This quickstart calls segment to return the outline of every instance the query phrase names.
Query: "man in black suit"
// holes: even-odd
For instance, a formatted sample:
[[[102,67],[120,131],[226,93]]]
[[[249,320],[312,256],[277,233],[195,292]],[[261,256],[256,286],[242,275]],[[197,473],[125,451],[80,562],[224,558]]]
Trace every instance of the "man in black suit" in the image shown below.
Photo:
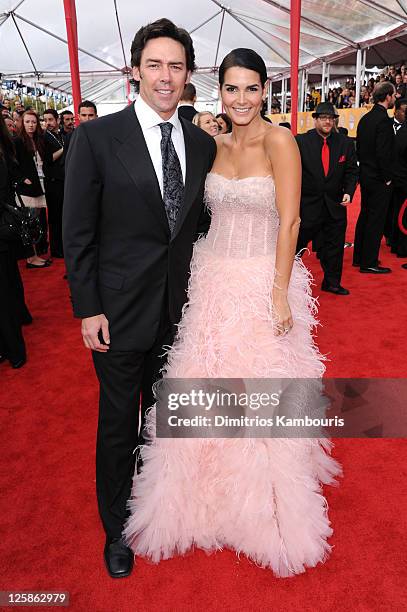
[[[322,289],[338,295],[346,295],[350,292],[341,285],[345,236],[347,222],[346,207],[351,201],[357,184],[358,172],[355,152],[352,141],[345,136],[334,131],[334,124],[337,114],[333,105],[327,101],[318,105],[313,115],[315,128],[304,134],[297,135],[297,141],[300,151],[302,163],[302,187],[300,213],[301,223],[297,246],[297,252],[307,247],[308,243],[318,237],[318,253],[324,273]]]
[[[396,208],[398,207],[399,194],[395,195],[395,184],[393,180],[393,191],[387,212],[384,230],[384,235],[386,239],[386,244],[392,247],[393,251],[394,234],[397,232]],[[398,97],[395,101],[394,110],[394,115],[392,120],[393,130],[396,137],[400,130],[405,124],[406,119],[407,99]],[[396,151],[397,147],[397,140],[395,140],[394,147],[394,173],[396,170],[397,158],[400,154]]]
[[[390,268],[378,266],[378,256],[385,225],[386,216],[391,196],[391,190],[394,136],[392,121],[388,115],[387,110],[394,107],[395,99],[395,90],[393,84],[389,82],[382,82],[377,84],[373,92],[374,107],[360,119],[357,129],[357,154],[360,164],[361,208],[356,227],[355,233],[353,265],[360,268],[361,273],[383,274],[391,272]]]
[[[396,254],[400,258],[407,258],[407,235],[399,229],[399,217],[402,206],[407,197],[407,125],[405,124],[396,132],[395,145],[395,152],[393,168],[393,187],[392,208],[393,212],[391,238],[391,252]],[[402,222],[403,227],[407,228],[407,211],[404,211]]]
[[[194,51],[190,35],[166,19],[161,19],[138,30],[132,45],[133,78],[139,82],[140,94],[134,104],[117,113],[82,124],[76,129],[68,151],[64,208],[64,247],[75,316],[82,319],[82,333],[85,346],[91,349],[100,387],[99,421],[97,441],[96,474],[99,510],[106,534],[104,556],[109,574],[113,577],[128,576],[132,569],[133,555],[121,538],[135,463],[134,450],[142,440],[139,436],[139,407],[142,394],[141,412],[153,404],[152,385],[162,365],[163,346],[171,343],[185,301],[193,243],[201,232],[207,231],[210,221],[203,204],[204,183],[216,153],[215,141],[196,126],[178,117],[177,104],[194,68]]]
[[[194,106],[196,99],[196,90],[195,86],[191,83],[187,83],[185,86],[178,108],[178,113],[180,118],[186,119],[192,122],[193,118],[197,112]]]
[[[406,119],[407,99],[405,98],[397,98],[395,101],[394,110],[394,114],[392,122],[394,134],[396,134],[401,127],[405,124]]]
[[[56,109],[49,108],[44,111],[43,115],[46,127],[45,138],[49,141],[55,152],[59,151],[57,158],[45,160],[43,168],[45,177],[44,183],[48,212],[50,246],[51,256],[55,258],[63,258],[62,229],[62,218],[64,191],[65,165],[64,145],[65,147],[64,137],[59,129],[59,118]]]

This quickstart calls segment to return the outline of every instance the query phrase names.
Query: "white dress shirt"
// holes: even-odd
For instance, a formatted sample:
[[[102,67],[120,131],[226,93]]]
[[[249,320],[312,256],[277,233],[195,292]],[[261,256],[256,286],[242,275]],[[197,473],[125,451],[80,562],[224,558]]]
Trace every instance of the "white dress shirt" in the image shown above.
[[[150,156],[152,162],[154,167],[162,195],[163,195],[163,178],[161,148],[161,131],[159,124],[165,122],[139,95],[134,104],[134,108],[141,127]],[[185,185],[186,165],[185,144],[182,126],[178,114],[177,108],[173,115],[167,121],[173,125],[171,136],[174,147],[180,162],[184,183]]]
[[[393,118],[393,126],[394,134],[396,134],[400,128],[401,128],[403,124],[398,121],[397,119]]]

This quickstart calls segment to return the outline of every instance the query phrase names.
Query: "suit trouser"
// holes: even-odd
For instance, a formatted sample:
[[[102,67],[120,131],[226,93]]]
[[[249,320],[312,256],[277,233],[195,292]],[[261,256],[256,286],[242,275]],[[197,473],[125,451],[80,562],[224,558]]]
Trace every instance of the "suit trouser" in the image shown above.
[[[353,263],[359,265],[364,268],[377,266],[381,240],[383,235],[387,212],[389,206],[392,190],[391,186],[387,186],[383,183],[370,181],[367,183],[361,180],[361,208],[356,227],[355,234]]]
[[[19,279],[15,278],[16,272],[16,263],[13,259],[13,254],[8,251],[0,251],[0,355],[6,355],[11,361],[16,362],[26,357],[26,353],[24,340],[21,328],[21,311],[17,289]]]
[[[52,256],[63,256],[62,231],[62,218],[64,191],[64,183],[62,180],[50,179],[45,179],[45,189],[48,212],[49,238],[50,242],[50,250]]]
[[[125,520],[128,515],[127,504],[130,494],[136,459],[135,448],[143,442],[142,434],[144,424],[145,412],[154,402],[152,383],[159,378],[161,369],[166,361],[163,355],[163,346],[172,344],[175,328],[169,321],[168,314],[163,311],[158,333],[150,350],[146,352],[127,351],[127,352],[110,350],[105,353],[93,352],[93,359],[100,386],[99,413],[96,454],[96,485],[99,511],[107,537],[120,537]]]
[[[318,222],[311,226],[307,227],[300,227],[296,251],[298,253],[302,249],[306,248],[311,240],[317,240],[318,244],[318,253],[322,268],[324,272],[324,278],[325,282],[332,286],[339,286],[341,282],[343,263],[345,236],[347,224],[346,215],[338,219],[332,217],[327,207],[324,206],[323,214]]]

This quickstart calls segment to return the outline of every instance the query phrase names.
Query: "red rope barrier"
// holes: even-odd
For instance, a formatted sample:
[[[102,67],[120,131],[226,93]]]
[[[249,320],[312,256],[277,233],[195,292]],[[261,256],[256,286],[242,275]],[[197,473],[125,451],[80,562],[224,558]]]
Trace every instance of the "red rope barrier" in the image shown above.
[[[398,225],[400,230],[403,234],[407,235],[407,228],[403,226],[403,215],[407,208],[407,199],[406,199],[401,207],[398,217]]]

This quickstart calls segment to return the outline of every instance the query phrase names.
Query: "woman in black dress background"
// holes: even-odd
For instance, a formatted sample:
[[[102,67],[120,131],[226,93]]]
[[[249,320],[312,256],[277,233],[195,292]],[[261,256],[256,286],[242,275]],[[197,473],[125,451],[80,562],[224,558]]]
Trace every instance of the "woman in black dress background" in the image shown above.
[[[27,254],[27,268],[42,268],[50,266],[50,260],[39,257],[47,253],[48,247],[48,233],[46,209],[46,202],[43,185],[43,166],[53,161],[63,153],[63,149],[54,145],[44,137],[37,113],[31,109],[24,112],[22,125],[15,140],[16,155],[23,181],[19,183],[18,190],[23,199],[25,205],[39,209],[39,216],[43,233],[42,238],[34,248],[34,253]]]
[[[16,253],[20,243],[17,237],[8,236],[5,230],[3,233],[5,203],[14,203],[14,181],[19,179],[20,175],[15,155],[14,145],[6,127],[3,117],[0,114],[0,363],[8,359],[13,368],[18,368],[24,365],[26,361],[26,352],[22,329],[22,325],[32,322],[31,316],[25,304],[23,286],[17,263]]]

